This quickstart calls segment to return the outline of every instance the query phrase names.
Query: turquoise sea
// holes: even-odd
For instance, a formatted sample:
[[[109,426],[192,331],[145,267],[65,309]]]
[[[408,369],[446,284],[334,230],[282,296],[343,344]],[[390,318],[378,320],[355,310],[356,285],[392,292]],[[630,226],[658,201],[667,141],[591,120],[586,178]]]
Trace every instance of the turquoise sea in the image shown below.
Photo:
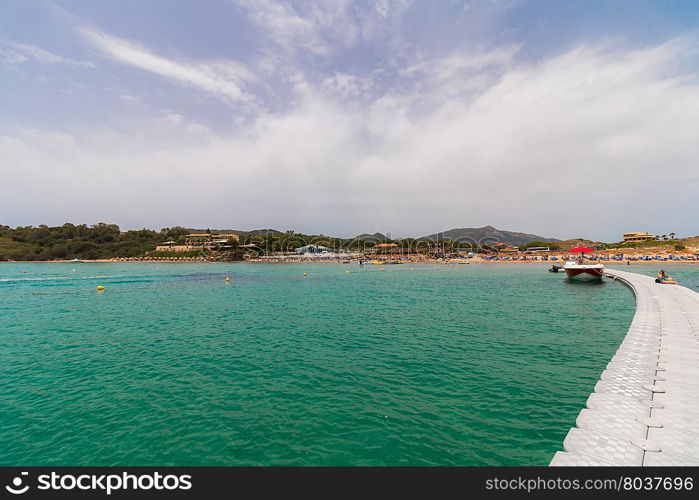
[[[551,274],[543,264],[365,266],[334,264],[259,264],[49,263],[44,264],[0,263],[0,465],[546,465],[560,444],[627,329],[635,309],[632,293],[619,283],[588,284],[567,282],[562,274]],[[687,286],[699,287],[699,267],[663,266]],[[632,266],[628,270],[655,274],[656,267]]]

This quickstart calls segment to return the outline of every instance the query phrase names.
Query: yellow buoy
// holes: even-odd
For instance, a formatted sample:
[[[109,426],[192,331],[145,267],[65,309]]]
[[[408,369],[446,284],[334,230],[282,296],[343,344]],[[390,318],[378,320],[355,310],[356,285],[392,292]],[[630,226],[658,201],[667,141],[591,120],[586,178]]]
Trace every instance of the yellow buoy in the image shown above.
[[[344,274],[348,274],[351,272],[348,270],[344,272],[346,273]]]
[[[383,271],[382,272],[387,270],[383,268],[379,271]]]
[[[101,291],[105,290],[105,287],[101,285],[100,285],[95,288],[99,291]]]
[[[230,282],[230,277],[226,277],[225,280],[226,282]]]
[[[307,277],[307,273],[305,271],[303,274],[304,277]]]

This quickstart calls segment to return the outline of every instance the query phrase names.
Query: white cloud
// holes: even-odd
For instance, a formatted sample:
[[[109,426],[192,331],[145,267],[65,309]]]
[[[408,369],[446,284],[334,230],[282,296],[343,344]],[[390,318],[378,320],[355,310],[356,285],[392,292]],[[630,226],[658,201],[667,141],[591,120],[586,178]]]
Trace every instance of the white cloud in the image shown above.
[[[47,64],[60,64],[78,68],[97,68],[92,62],[72,59],[58,55],[41,48],[34,45],[5,41],[0,41],[0,60],[7,64],[14,65],[24,63],[30,61]]]
[[[93,28],[83,27],[77,31],[93,46],[105,55],[115,60],[162,76],[189,87],[197,89],[215,97],[231,102],[244,101],[250,101],[253,97],[244,91],[244,82],[255,81],[255,76],[241,63],[227,59],[201,62],[187,61],[179,61],[159,56],[134,42],[113,36]]]
[[[360,77],[356,75],[338,72],[333,75],[323,79],[321,85],[321,89],[327,93],[341,99],[364,98],[370,97],[374,85],[372,77]]]
[[[174,112],[169,110],[162,110],[167,119],[171,121],[172,123],[176,125],[180,125],[183,121],[184,119],[183,115]]]
[[[412,73],[407,85],[361,103],[342,95],[361,92],[364,84],[351,76],[339,74],[315,88],[311,84],[296,105],[281,114],[261,113],[235,136],[223,136],[195,126],[172,110],[133,131],[87,130],[60,133],[37,130],[18,131],[0,138],[0,165],[14,165],[2,173],[6,181],[0,185],[0,213],[17,213],[21,203],[23,218],[10,223],[84,221],[86,216],[133,226],[157,226],[180,223],[197,227],[273,227],[347,234],[378,230],[417,235],[458,226],[493,224],[497,227],[563,237],[587,236],[612,239],[625,229],[684,234],[697,231],[691,212],[699,187],[696,159],[699,155],[699,83],[681,70],[681,59],[697,52],[696,39],[683,39],[633,52],[612,46],[585,46],[535,64],[515,63],[508,55],[513,49],[502,48],[503,57],[484,56],[477,65],[469,53],[453,55],[455,65],[435,61]],[[444,86],[457,88],[466,68],[487,67],[493,60],[499,69],[497,78],[467,97],[443,94]],[[437,80],[428,68],[447,68]],[[61,220],[46,220],[53,213],[60,214]]]
[[[293,55],[297,54],[321,56],[329,56],[343,49],[354,47],[363,41],[368,41],[376,37],[389,38],[396,35],[396,29],[406,8],[411,4],[413,0],[380,0],[376,2],[361,3],[348,0],[305,0],[301,1],[281,0],[233,0],[246,14],[248,18],[273,45],[274,50]]]
[[[436,59],[422,57],[419,61],[414,63],[402,70],[402,74],[408,76],[418,74],[429,77],[432,81],[436,80],[441,81],[448,80],[467,72],[481,71],[490,68],[501,70],[512,66],[515,57],[522,45],[507,45],[489,50],[482,49],[467,51],[461,50],[444,57]]]
[[[351,4],[348,0],[342,0],[330,2],[322,1],[292,2],[269,0],[236,0],[237,4],[243,8],[252,22],[263,29],[263,31],[277,47],[288,51],[303,50],[318,55],[327,55],[332,52],[335,44],[349,46],[355,43],[358,33],[357,27],[348,14]]]

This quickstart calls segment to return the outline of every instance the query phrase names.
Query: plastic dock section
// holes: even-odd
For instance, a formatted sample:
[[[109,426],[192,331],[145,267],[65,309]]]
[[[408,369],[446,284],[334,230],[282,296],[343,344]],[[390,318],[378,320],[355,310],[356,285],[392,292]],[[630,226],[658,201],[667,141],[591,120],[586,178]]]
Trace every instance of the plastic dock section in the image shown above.
[[[607,270],[606,276],[623,283],[634,291],[636,298],[636,312],[628,332],[621,345],[605,369],[576,421],[576,426],[569,431],[563,443],[564,451],[557,452],[551,462],[550,466],[699,466],[699,294],[683,286],[658,284],[651,277],[623,271]]]

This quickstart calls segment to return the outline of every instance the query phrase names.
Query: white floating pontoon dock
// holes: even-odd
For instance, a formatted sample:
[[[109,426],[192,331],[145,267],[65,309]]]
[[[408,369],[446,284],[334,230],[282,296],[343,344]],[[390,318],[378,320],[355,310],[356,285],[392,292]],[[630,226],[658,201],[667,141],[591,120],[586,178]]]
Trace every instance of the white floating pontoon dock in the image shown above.
[[[635,273],[607,269],[606,276],[624,283],[634,291],[636,298],[636,312],[626,337],[602,374],[573,428],[568,433],[563,444],[564,451],[557,452],[551,462],[551,466],[680,466],[699,465],[699,294],[685,287],[655,283],[653,278]]]

